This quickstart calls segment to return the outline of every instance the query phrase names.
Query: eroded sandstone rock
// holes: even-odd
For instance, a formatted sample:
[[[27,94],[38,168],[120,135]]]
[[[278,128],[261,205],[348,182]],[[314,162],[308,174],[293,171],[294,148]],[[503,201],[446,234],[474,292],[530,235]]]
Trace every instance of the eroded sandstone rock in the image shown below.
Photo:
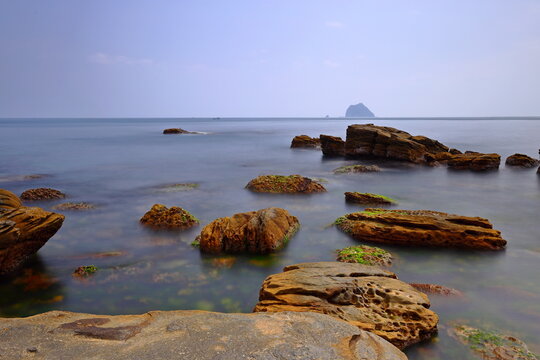
[[[490,154],[486,154],[473,152],[468,152],[458,155],[454,155],[449,159],[447,163],[448,167],[453,169],[460,170],[485,171],[488,170],[495,170],[499,168],[500,162],[500,155],[494,153]]]
[[[61,227],[64,219],[63,215],[45,211],[40,208],[23,206],[16,195],[6,190],[0,189],[0,275],[15,271],[24,264],[27,259],[38,251]]]
[[[141,315],[108,316],[55,311],[25,318],[0,319],[0,359],[20,359],[32,350],[36,357],[47,359],[105,359],[128,360],[181,359],[214,360],[246,359],[259,360],[285,359],[349,360],[354,359],[387,360],[407,360],[406,356],[394,346],[378,336],[328,316],[314,313],[227,314],[198,311],[155,311]]]
[[[463,294],[458,290],[440,285],[436,284],[418,283],[410,283],[414,288],[426,294],[431,295],[455,296],[462,296]]]
[[[345,141],[343,141],[341,137],[332,136],[328,135],[321,134],[320,139],[321,147],[323,155],[328,156],[345,156]]]
[[[306,135],[299,135],[294,137],[291,143],[291,148],[319,148],[321,143],[319,139],[320,138],[313,138]]]
[[[150,210],[139,220],[141,224],[154,228],[183,230],[195,226],[199,224],[199,220],[189,212],[182,208],[174,206],[168,209],[165,205],[159,204],[154,204]]]
[[[323,313],[343,320],[382,337],[401,349],[430,337],[437,331],[438,316],[429,309],[430,304],[427,296],[405,283],[396,279],[395,274],[373,266],[336,262],[320,262],[291,265],[284,268],[284,272],[272,275],[266,278],[260,291],[259,301],[254,310],[256,312],[273,312],[290,311]]]
[[[516,153],[516,154],[509,156],[506,160],[506,165],[510,166],[514,166],[526,168],[531,168],[539,165],[540,164],[540,160],[536,159],[533,158],[523,154],[520,154]]]
[[[27,201],[46,200],[61,199],[65,198],[65,194],[58,190],[53,189],[49,188],[36,188],[34,189],[30,189],[23,192],[20,197],[23,200]]]
[[[469,217],[426,210],[396,210],[374,209],[369,208],[362,212],[351,213],[337,219],[335,224],[343,231],[358,240],[409,246],[445,247],[464,248],[484,250],[500,250],[505,248],[506,240],[502,239],[500,231],[494,230],[491,223],[486,219],[478,217]]]
[[[204,227],[196,240],[202,252],[213,253],[244,253],[265,254],[273,252],[280,249],[286,244],[299,228],[299,221],[286,210],[278,208],[268,208],[256,211],[235,214],[230,217],[219,218]]]
[[[291,175],[287,176],[279,175],[262,175],[250,181],[245,187],[256,192],[281,193],[306,193],[325,192],[326,190],[322,184],[312,179],[298,175]]]

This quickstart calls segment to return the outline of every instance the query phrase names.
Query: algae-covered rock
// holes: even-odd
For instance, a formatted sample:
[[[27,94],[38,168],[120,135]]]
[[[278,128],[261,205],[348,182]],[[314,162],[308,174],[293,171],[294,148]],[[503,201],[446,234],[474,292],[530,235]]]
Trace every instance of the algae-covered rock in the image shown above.
[[[345,198],[347,202],[362,204],[373,204],[388,205],[395,204],[396,201],[386,196],[375,194],[370,193],[350,192],[345,192]]]
[[[360,173],[377,172],[381,170],[377,165],[351,165],[347,166],[343,166],[335,169],[334,172],[336,174]]]
[[[351,246],[337,251],[337,260],[341,262],[352,263],[357,263],[367,265],[371,265],[390,266],[392,262],[392,258],[391,254],[384,250],[377,247],[373,247],[365,245],[359,245],[357,246]]]
[[[262,175],[250,181],[245,187],[256,192],[279,193],[308,193],[325,192],[326,190],[322,184],[312,179],[298,175],[291,175],[287,176],[279,175]]]
[[[195,226],[199,224],[199,220],[189,212],[182,208],[174,206],[168,209],[165,205],[159,204],[155,204],[140,220],[140,224],[154,228],[183,230]]]

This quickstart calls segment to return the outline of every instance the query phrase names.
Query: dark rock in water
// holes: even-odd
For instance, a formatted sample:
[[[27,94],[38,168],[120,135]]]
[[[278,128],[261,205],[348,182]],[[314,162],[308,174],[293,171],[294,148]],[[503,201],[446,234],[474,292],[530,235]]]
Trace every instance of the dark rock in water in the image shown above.
[[[375,117],[375,116],[363,103],[359,103],[355,105],[351,105],[347,108],[345,116],[348,117]]]
[[[280,312],[284,311],[307,312],[315,312],[330,315],[378,335],[401,349],[431,337],[437,330],[438,316],[429,309],[430,303],[428,297],[402,281],[397,280],[395,274],[377,267],[359,264],[336,262],[319,262],[298,264],[285,267],[283,272],[266,277],[259,294],[259,301],[254,310],[256,312]]]
[[[506,240],[502,239],[500,231],[494,230],[491,223],[486,219],[478,217],[469,217],[426,210],[396,210],[374,209],[369,208],[364,211],[348,214],[337,219],[335,223],[340,229],[357,240],[409,246],[444,247],[463,248],[483,250],[500,250],[505,248]]]
[[[61,191],[49,188],[36,188],[27,190],[22,193],[20,198],[23,200],[28,201],[45,200],[62,199],[67,196],[63,193]]]
[[[309,193],[324,192],[327,190],[320,183],[309,178],[298,175],[291,175],[287,176],[279,175],[262,175],[250,181],[245,187],[256,192],[279,193]]]
[[[21,267],[27,259],[38,251],[61,227],[64,219],[63,215],[45,211],[36,207],[24,207],[16,195],[6,190],[0,189],[0,275],[6,274],[14,271]]]
[[[291,148],[313,148],[315,149],[320,147],[320,140],[317,138],[313,138],[306,135],[299,135],[294,137],[291,143]]]
[[[25,318],[0,318],[0,326],[3,330],[0,339],[0,358],[17,359],[34,354],[25,355],[24,352],[35,349],[35,357],[47,359],[104,359],[127,360],[181,359],[214,360],[246,359],[261,360],[288,359],[346,360],[357,359],[384,360],[407,360],[406,356],[394,346],[376,335],[326,315],[311,313],[224,314],[200,311],[154,311],[146,314],[109,316],[53,311]]]
[[[345,192],[344,194],[347,202],[355,203],[360,204],[378,204],[385,205],[396,204],[395,200],[385,196],[381,195],[368,193],[350,192]]]
[[[345,142],[339,137],[321,134],[320,137],[320,141],[323,155],[328,156],[345,156]]]
[[[526,168],[532,168],[539,165],[540,164],[540,160],[536,159],[533,158],[523,154],[516,154],[509,156],[506,160],[506,165],[510,166],[514,166]]]
[[[415,283],[410,283],[414,288],[426,294],[431,295],[457,296],[461,296],[463,295],[460,291],[440,285],[435,284]]]
[[[82,278],[87,277],[95,273],[98,269],[96,266],[92,265],[87,265],[89,266],[80,266],[75,269],[72,275],[76,277],[78,277]]]
[[[495,170],[499,168],[500,162],[500,155],[494,153],[490,154],[485,154],[473,152],[466,152],[465,154],[457,155],[453,155],[453,157],[448,160],[447,164],[449,168],[457,170],[467,170],[478,171]]]
[[[55,210],[66,211],[79,211],[90,210],[95,209],[95,205],[90,203],[82,202],[77,203],[67,202],[68,203],[64,203],[53,206],[54,211]]]
[[[348,166],[343,166],[335,169],[334,172],[336,174],[360,173],[376,172],[380,172],[380,168],[376,165],[352,165]]]
[[[219,218],[204,227],[196,240],[202,252],[213,253],[217,254],[222,253],[240,253],[267,254],[280,249],[286,244],[295,233],[299,227],[299,220],[294,216],[290,215],[288,211],[280,208],[268,208],[256,211],[235,214],[230,217]]]
[[[197,132],[193,132],[187,131],[183,129],[179,128],[171,128],[163,130],[163,134],[198,134]]]
[[[160,204],[154,204],[151,209],[139,220],[141,224],[154,228],[183,230],[195,226],[199,224],[199,220],[186,210],[175,206],[168,208],[164,205]]]
[[[364,245],[359,245],[357,246],[351,246],[337,251],[337,261],[351,263],[357,263],[367,265],[390,266],[392,262],[392,257],[390,253],[382,249],[375,247]]]

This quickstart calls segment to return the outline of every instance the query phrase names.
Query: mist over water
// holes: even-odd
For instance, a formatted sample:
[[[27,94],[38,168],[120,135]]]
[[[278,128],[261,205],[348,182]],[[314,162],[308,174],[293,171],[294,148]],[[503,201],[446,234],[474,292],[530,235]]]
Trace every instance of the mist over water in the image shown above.
[[[64,225],[20,274],[0,283],[0,316],[26,316],[50,310],[66,310],[102,314],[134,314],[152,310],[197,309],[231,312],[250,312],[257,301],[261,283],[266,276],[280,271],[284,266],[300,262],[335,260],[335,250],[358,243],[330,225],[338,216],[364,208],[344,203],[343,191],[356,191],[383,194],[399,200],[397,208],[434,210],[488,218],[508,242],[506,251],[496,252],[380,246],[393,254],[396,259],[391,269],[405,282],[435,283],[458,289],[465,294],[463,298],[430,296],[433,310],[441,316],[439,335],[434,341],[416,346],[406,351],[410,359],[463,359],[466,352],[446,333],[453,321],[511,332],[526,342],[532,351],[540,353],[540,180],[535,169],[512,169],[504,166],[504,159],[515,152],[537,157],[540,146],[540,120],[485,120],[463,119],[445,120],[377,119],[365,120],[332,119],[0,119],[0,187],[18,193],[33,187],[52,187],[68,194],[66,201],[96,203],[98,208],[90,211],[66,212]],[[402,129],[414,135],[426,135],[456,149],[500,153],[503,162],[499,171],[482,173],[450,171],[444,166],[433,168],[393,162],[377,162],[382,169],[379,173],[336,175],[331,171],[339,166],[375,162],[322,157],[321,151],[289,149],[292,136],[326,134],[344,137],[347,125],[367,122]],[[302,227],[282,252],[267,256],[237,256],[233,267],[219,266],[219,257],[205,256],[190,245],[202,227],[216,218],[272,206],[282,207],[299,218]],[[304,195],[255,194],[243,188],[251,178],[264,174],[296,174],[323,179],[327,193]],[[182,232],[153,231],[139,226],[138,219],[156,203],[184,207],[201,220],[201,227]],[[99,271],[85,282],[70,275],[78,265],[97,265]],[[24,274],[40,274],[56,281],[50,286],[32,287],[23,281]],[[204,132],[206,135],[162,135],[162,129],[171,127]],[[197,183],[200,187],[187,191],[165,191],[161,186],[177,183]],[[42,178],[15,182],[12,175],[45,174]],[[48,210],[63,200],[34,203]],[[115,256],[92,258],[97,252],[116,252]]]

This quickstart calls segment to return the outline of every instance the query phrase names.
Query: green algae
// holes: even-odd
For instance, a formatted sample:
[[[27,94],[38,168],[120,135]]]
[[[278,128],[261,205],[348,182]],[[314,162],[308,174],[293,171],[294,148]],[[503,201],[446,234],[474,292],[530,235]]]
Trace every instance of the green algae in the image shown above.
[[[365,265],[390,265],[392,261],[391,255],[386,251],[380,248],[363,245],[347,247],[343,249],[337,251],[337,260],[343,262],[364,264]]]

